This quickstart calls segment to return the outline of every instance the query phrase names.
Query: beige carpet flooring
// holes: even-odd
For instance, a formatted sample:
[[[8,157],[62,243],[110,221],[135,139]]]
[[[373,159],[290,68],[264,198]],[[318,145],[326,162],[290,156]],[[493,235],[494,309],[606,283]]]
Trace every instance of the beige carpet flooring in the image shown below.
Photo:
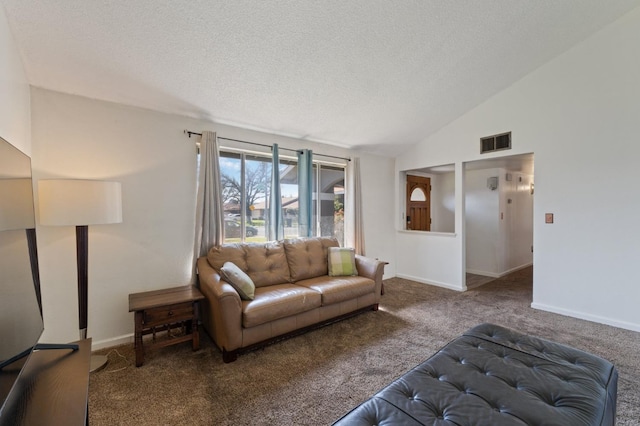
[[[618,425],[640,425],[640,333],[620,329],[532,309],[532,269],[528,268],[462,293],[395,278],[385,281],[385,294],[378,312],[372,311],[241,356],[234,363],[223,364],[220,352],[203,331],[202,350],[193,353],[187,343],[150,352],[143,367],[135,368],[132,344],[100,352],[109,354],[110,363],[105,370],[91,374],[89,395],[90,424],[96,425],[318,425],[329,424],[396,378],[428,357],[452,339],[478,323],[491,322],[562,343],[596,354],[612,361],[619,368],[618,399]]]

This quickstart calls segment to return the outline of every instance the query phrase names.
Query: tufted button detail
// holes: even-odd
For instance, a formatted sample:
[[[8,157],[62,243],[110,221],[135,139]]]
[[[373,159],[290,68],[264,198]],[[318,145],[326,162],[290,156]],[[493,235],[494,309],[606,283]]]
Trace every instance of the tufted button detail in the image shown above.
[[[400,424],[395,412],[405,413],[413,418],[422,415],[433,424],[440,424],[465,415],[469,418],[480,418],[484,415],[489,424],[520,419],[523,424],[540,424],[550,419],[557,420],[557,424],[572,424],[576,414],[598,420],[602,420],[602,387],[607,389],[606,395],[612,390],[601,379],[615,372],[611,364],[603,360],[566,348],[558,348],[551,342],[541,342],[530,336],[518,338],[518,334],[495,326],[481,325],[447,345],[417,368],[407,373],[402,379],[386,387],[396,392],[381,391],[382,397],[375,397],[363,405],[371,412],[382,413],[375,422],[386,424]],[[354,411],[339,425],[356,423],[359,411]],[[484,333],[497,337],[495,342],[477,342]],[[406,402],[410,400],[416,400],[416,404]],[[503,331],[493,332],[492,327]],[[541,353],[550,354],[544,358]],[[435,383],[431,377],[440,381]],[[597,424],[591,420],[588,424]]]

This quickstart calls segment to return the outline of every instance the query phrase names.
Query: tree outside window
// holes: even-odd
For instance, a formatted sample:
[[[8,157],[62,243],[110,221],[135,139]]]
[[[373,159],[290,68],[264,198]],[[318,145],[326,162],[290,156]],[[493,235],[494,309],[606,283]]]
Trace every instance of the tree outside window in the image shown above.
[[[270,184],[271,179],[272,159],[268,154],[260,155],[247,153],[221,151],[220,156],[221,179],[225,217],[225,242],[247,241],[252,242],[265,242],[268,228]],[[314,234],[320,236],[335,236],[343,245],[344,239],[344,168],[324,165],[314,164],[314,191],[313,195],[314,223]],[[297,161],[281,158],[279,166],[285,238],[298,238],[298,200]]]

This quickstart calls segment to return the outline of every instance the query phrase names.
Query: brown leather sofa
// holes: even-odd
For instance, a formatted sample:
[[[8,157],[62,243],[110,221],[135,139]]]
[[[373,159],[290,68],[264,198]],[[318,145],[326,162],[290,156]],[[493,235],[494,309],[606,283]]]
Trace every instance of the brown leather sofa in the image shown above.
[[[237,358],[238,352],[255,348],[292,334],[366,310],[377,310],[381,294],[384,262],[356,255],[357,276],[328,276],[328,247],[339,247],[336,238],[318,237],[286,240],[264,243],[225,244],[211,249],[207,255],[198,259],[199,288],[205,297],[201,304],[201,317],[205,329],[222,351],[224,362],[232,362]],[[232,262],[248,275],[255,284],[255,299],[242,301],[238,292],[220,276],[220,270],[226,261]]]

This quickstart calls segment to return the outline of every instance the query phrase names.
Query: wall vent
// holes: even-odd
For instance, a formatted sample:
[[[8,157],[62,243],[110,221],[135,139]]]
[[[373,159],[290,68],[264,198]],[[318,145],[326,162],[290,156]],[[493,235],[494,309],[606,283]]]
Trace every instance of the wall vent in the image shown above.
[[[481,138],[480,141],[481,154],[491,152],[502,150],[511,149],[511,132],[506,132],[508,133],[503,133],[486,137]]]

